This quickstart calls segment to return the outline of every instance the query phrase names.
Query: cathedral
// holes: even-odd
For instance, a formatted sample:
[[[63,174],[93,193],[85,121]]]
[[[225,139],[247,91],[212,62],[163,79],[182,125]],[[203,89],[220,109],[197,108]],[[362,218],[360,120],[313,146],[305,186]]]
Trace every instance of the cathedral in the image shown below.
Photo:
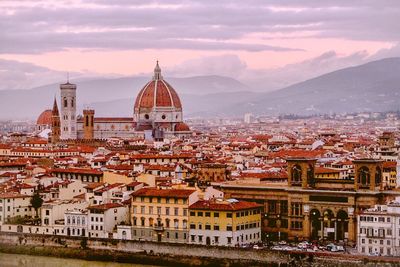
[[[51,129],[51,141],[54,143],[64,140],[75,140],[77,139],[88,140],[112,138],[124,138],[141,137],[150,140],[162,141],[165,138],[171,138],[175,137],[182,138],[191,134],[190,128],[183,122],[183,111],[181,102],[177,93],[173,87],[163,79],[159,65],[157,61],[153,77],[139,92],[136,98],[133,109],[133,117],[96,117],[94,109],[84,109],[82,115],[77,115],[77,103],[76,94],[77,86],[69,82],[60,85],[60,110],[58,107],[56,99],[54,99],[53,109],[44,111],[39,117],[37,121],[37,130]]]

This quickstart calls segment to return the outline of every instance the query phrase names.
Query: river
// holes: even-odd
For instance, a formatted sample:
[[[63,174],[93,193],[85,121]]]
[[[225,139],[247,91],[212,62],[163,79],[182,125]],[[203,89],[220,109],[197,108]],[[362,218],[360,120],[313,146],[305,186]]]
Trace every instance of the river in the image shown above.
[[[144,267],[142,266],[151,267],[158,267],[160,266],[151,265],[129,264],[110,262],[89,261],[74,259],[68,259],[52,257],[36,256],[27,255],[19,254],[10,254],[0,253],[0,266],[3,267],[129,267]]]

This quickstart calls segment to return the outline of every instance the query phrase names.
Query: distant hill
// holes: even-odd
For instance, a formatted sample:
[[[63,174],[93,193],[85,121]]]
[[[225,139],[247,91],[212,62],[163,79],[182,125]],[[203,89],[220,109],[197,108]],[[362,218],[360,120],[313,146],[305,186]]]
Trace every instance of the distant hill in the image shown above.
[[[133,100],[141,89],[151,77],[129,77],[127,78],[105,79],[88,80],[77,82],[77,100],[80,107],[90,106],[96,109],[97,114],[113,116],[126,116],[132,114]],[[51,107],[55,94],[59,100],[59,84],[51,84],[27,90],[0,90],[0,119],[5,119],[36,118],[44,110]],[[181,95],[186,95],[195,102],[190,102],[186,105],[196,105],[196,97],[204,95],[225,92],[235,92],[249,90],[247,86],[232,78],[219,76],[195,76],[197,77],[179,78],[165,78],[177,91]]]
[[[252,112],[256,114],[324,114],[350,112],[381,111],[400,110],[400,58],[387,58],[357,66],[343,69],[328,73],[306,81],[295,84],[285,88],[258,96],[252,99],[247,99],[232,106],[228,108],[235,111],[230,115],[239,115],[248,112]],[[213,113],[226,113],[226,107],[222,110],[214,110]]]
[[[265,93],[251,92],[247,86],[232,78],[217,76],[204,76],[184,78],[165,78],[176,89],[183,102],[185,117],[192,116],[240,116],[247,112],[251,112],[255,114],[296,114],[303,115],[358,112],[371,111],[387,111],[400,109],[400,58],[388,58],[357,66],[338,70],[276,91]],[[149,79],[149,77],[130,77],[132,78],[101,79],[78,82],[78,103],[81,110],[85,106],[89,106],[95,109],[98,116],[132,116],[134,99],[139,91]],[[53,96],[59,92],[59,84],[52,84],[28,90],[12,90],[0,91],[0,119],[13,118],[36,118],[44,110],[51,107]]]

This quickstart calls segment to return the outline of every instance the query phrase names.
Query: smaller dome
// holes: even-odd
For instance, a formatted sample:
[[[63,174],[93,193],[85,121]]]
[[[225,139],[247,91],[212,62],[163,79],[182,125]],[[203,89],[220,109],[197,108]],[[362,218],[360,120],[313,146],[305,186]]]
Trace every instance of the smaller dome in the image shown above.
[[[175,129],[175,131],[180,132],[186,131],[190,131],[190,130],[189,126],[185,123],[183,122],[179,122],[181,123],[176,124]]]
[[[36,124],[39,125],[51,125],[52,121],[52,110],[48,109],[48,110],[43,111],[38,118]]]

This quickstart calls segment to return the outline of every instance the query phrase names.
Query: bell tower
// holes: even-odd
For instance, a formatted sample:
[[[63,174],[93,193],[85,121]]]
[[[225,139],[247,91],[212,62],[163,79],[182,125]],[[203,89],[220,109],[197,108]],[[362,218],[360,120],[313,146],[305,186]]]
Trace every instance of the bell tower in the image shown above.
[[[355,190],[365,190],[378,191],[383,189],[382,172],[383,171],[382,166],[382,161],[374,159],[358,159],[353,161],[355,172],[354,182],[355,186]]]
[[[315,188],[315,169],[316,159],[310,158],[298,158],[290,158],[286,159],[288,166],[288,185],[294,187],[292,186],[296,186],[304,188]]]
[[[76,85],[68,82],[60,85],[61,97],[61,139],[77,139],[76,106]]]
[[[94,117],[95,111],[90,109],[86,109],[84,110],[83,111],[84,122],[83,127],[84,135],[84,139],[90,140],[94,139]]]
[[[58,107],[57,102],[55,97],[52,111],[51,127],[52,131],[51,139],[51,143],[55,144],[56,143],[60,140],[60,119]]]

